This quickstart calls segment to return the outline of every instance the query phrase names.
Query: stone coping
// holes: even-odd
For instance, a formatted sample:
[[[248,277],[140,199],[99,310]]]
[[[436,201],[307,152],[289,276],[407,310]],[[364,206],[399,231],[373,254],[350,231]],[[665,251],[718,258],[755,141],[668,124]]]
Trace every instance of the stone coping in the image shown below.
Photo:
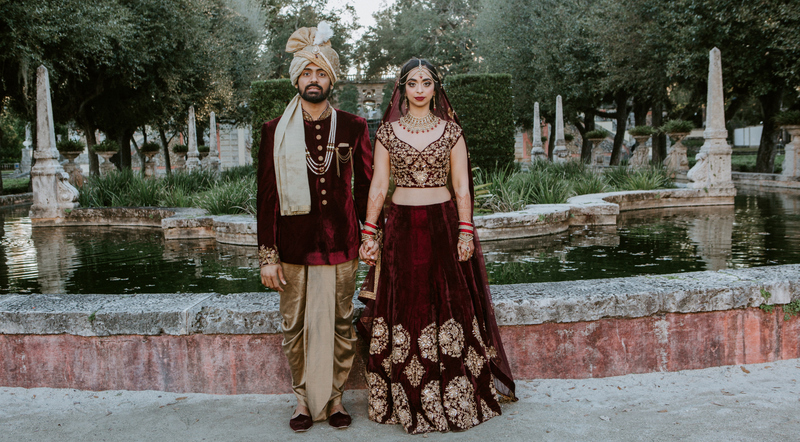
[[[776,188],[796,189],[800,190],[800,178],[794,177],[788,177],[781,174],[758,173],[732,172],[732,179],[736,185],[742,185],[763,187]]]
[[[9,206],[23,204],[27,204],[32,203],[33,199],[33,192],[24,193],[7,195],[0,195],[0,206]]]
[[[499,326],[512,326],[593,321],[604,318],[637,318],[669,313],[689,313],[719,311],[756,307],[762,304],[785,304],[800,298],[800,264],[778,266],[594,280],[492,286],[492,292]],[[0,334],[26,334],[33,335],[66,334],[82,336],[226,334],[275,334],[280,332],[279,298],[276,292],[263,292],[222,295],[213,293],[197,294],[82,295],[0,295]],[[768,301],[762,297],[762,289],[772,294]],[[361,308],[360,302],[356,301],[358,314]]]

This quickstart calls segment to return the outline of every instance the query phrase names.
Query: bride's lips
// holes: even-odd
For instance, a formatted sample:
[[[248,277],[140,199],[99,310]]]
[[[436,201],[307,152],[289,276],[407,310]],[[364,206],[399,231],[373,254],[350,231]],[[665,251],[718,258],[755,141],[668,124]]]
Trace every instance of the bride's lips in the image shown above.
[[[415,97],[413,98],[417,101],[422,101],[426,98],[424,97]]]

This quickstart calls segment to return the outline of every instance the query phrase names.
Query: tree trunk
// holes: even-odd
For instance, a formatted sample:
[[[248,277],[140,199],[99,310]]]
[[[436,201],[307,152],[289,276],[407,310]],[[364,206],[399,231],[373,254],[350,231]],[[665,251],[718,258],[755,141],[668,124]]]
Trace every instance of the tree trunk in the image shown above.
[[[666,150],[666,134],[659,132],[652,137],[652,163],[656,166],[660,166],[666,158],[667,153]],[[652,108],[652,127],[659,127],[663,125],[663,118],[662,113],[663,103],[655,103]]]
[[[84,122],[82,126],[86,140],[89,163],[89,172],[90,176],[99,176],[99,158],[97,154],[94,150],[94,146],[96,146],[97,142],[94,129],[91,124]]]
[[[168,144],[169,143],[166,137],[166,133],[161,125],[159,125],[158,128],[160,138],[162,143],[163,149],[164,160],[166,175],[171,177],[171,165]]]
[[[581,134],[582,139],[581,160],[585,163],[590,163],[593,145],[586,137],[586,133],[595,130],[595,114],[594,109],[589,109],[584,112],[584,120],[583,125],[576,124]]]
[[[757,155],[756,172],[761,173],[772,173],[774,169],[775,146],[773,140],[774,133],[777,128],[774,122],[774,116],[780,111],[781,97],[781,91],[773,91],[758,97],[762,110],[762,114],[763,128]]]
[[[132,136],[134,131],[129,129],[123,129],[120,134],[118,138],[118,142],[120,146],[119,157],[120,165],[120,169],[131,169],[131,142]]]
[[[627,102],[628,96],[627,92],[620,91],[615,94],[615,102],[617,107],[616,116],[617,127],[614,139],[614,143],[610,160],[610,165],[614,166],[619,165],[621,156],[621,148],[624,140],[626,129],[628,113],[628,107]]]
[[[140,172],[143,178],[145,175],[145,157],[142,150],[140,150],[137,143],[136,142],[134,137],[132,137],[131,140],[133,146],[136,152],[140,162]]]
[[[646,116],[650,108],[650,103],[643,100],[634,99],[633,107],[635,126],[642,126],[646,125]]]

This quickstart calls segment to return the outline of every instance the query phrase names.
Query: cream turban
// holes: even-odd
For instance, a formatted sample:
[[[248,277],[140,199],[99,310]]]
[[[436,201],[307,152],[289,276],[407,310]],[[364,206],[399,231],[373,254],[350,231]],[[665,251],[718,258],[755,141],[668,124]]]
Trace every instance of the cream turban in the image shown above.
[[[330,39],[334,34],[329,24],[323,21],[317,28],[301,28],[295,31],[288,40],[286,47],[286,52],[293,53],[294,57],[290,66],[290,76],[292,84],[296,85],[299,76],[309,63],[314,63],[322,69],[330,76],[332,85],[338,80],[339,58],[337,53],[331,46]]]

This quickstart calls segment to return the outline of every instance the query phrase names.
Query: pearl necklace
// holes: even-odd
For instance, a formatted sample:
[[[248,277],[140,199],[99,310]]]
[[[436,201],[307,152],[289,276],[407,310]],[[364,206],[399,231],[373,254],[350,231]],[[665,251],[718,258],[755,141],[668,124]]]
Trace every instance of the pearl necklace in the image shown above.
[[[424,117],[418,118],[408,113],[398,120],[400,126],[408,132],[413,134],[430,131],[437,126],[440,120],[438,117],[429,112]]]

